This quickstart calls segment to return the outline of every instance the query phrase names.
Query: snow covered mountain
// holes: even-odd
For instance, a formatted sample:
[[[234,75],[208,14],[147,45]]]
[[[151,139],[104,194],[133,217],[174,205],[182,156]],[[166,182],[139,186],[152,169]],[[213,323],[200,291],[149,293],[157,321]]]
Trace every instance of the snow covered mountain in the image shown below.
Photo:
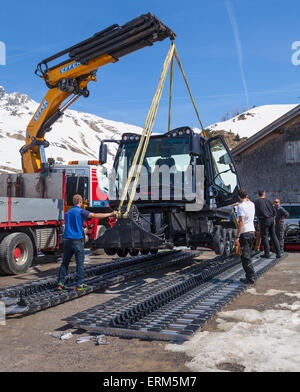
[[[109,120],[101,118],[95,115],[72,110],[67,110],[64,114],[53,126],[51,132],[46,135],[46,139],[49,141],[50,145],[46,150],[46,156],[54,158],[59,163],[66,164],[71,160],[79,160],[98,159],[99,146],[102,139],[120,139],[122,133],[127,132],[142,133],[142,128],[124,123]],[[21,171],[21,158],[19,150],[25,143],[25,131],[27,126],[39,104],[33,100],[29,96],[16,92],[8,94],[4,88],[0,86],[0,173],[13,172]],[[113,158],[116,151],[116,144],[112,143],[108,145],[108,164],[112,164]]]
[[[104,119],[95,115],[72,110],[66,110],[65,114],[54,124],[50,133],[45,136],[51,145],[46,149],[46,156],[54,158],[59,163],[65,164],[72,160],[79,160],[98,159],[99,144],[102,139],[119,139],[124,132],[142,133],[142,128],[125,123]],[[38,103],[32,100],[29,96],[16,92],[8,94],[0,85],[0,173],[21,171],[21,158],[18,150],[25,144],[25,130],[30,120],[38,107]],[[212,124],[206,128],[210,136],[222,134],[230,148],[234,148],[238,144],[254,134],[298,105],[265,105],[253,108],[229,120]],[[117,147],[115,143],[110,143],[108,147],[108,167],[112,164]],[[195,131],[200,131],[195,127]],[[239,138],[235,138],[238,133]]]

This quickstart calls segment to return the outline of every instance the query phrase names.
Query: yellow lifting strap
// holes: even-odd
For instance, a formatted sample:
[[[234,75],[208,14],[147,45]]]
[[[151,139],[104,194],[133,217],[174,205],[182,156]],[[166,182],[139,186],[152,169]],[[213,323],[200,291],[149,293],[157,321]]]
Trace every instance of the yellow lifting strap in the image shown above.
[[[200,119],[199,115],[186,78],[174,43],[173,41],[170,48],[163,65],[163,68],[155,95],[148,113],[139,144],[137,148],[122,195],[118,211],[118,217],[127,218],[133,201],[135,196],[137,184],[148,145],[156,116],[162,93],[168,71],[171,63],[170,86],[169,116],[168,124],[168,128],[170,131],[171,113],[171,103],[173,80],[174,59],[174,55],[181,71],[190,95],[191,99],[202,129],[203,134],[205,132]],[[129,199],[125,213],[122,216],[121,210],[132,180],[136,167],[139,158],[139,161],[136,172]]]
[[[186,77],[181,63],[176,48],[175,49],[175,55],[178,65],[180,69],[185,82],[187,88],[193,105],[195,111],[201,127],[202,132],[204,137],[206,137],[205,129],[204,128],[200,119],[200,117],[194,100],[188,83]]]
[[[137,148],[129,173],[122,195],[118,211],[118,217],[127,218],[131,206],[136,192],[136,188],[142,166],[152,131],[158,108],[164,85],[169,67],[174,54],[175,46],[173,41],[169,50],[166,58],[163,65],[163,69],[160,78],[157,89],[151,104],[145,123],[138,147]],[[121,210],[134,174],[139,156],[140,158],[136,172],[129,199],[125,213],[122,216]]]
[[[164,63],[157,88],[149,110],[146,119],[142,134],[130,169],[128,176],[121,198],[118,210],[117,218],[128,218],[128,214],[135,196],[137,184],[150,138],[164,86],[166,77],[171,63],[170,80],[169,107],[168,127],[168,131],[170,131],[171,121],[171,106],[173,83],[174,57],[175,56],[183,77],[191,99],[195,111],[200,124],[203,136],[206,137],[206,133],[201,121],[198,111],[189,86],[177,51],[174,42],[172,42]],[[135,176],[126,210],[124,214],[120,212],[126,198],[134,173]],[[233,214],[235,222],[236,223],[235,215]]]
[[[200,124],[203,136],[206,137],[207,137],[207,135],[201,121],[192,95],[183,69],[181,64],[176,48],[175,51],[175,56],[178,64],[181,71],[188,90],[191,100],[193,105]],[[232,209],[232,216],[235,227],[237,228],[239,224],[238,223],[238,222],[234,209]],[[171,108],[170,110],[171,104],[171,94],[170,96],[169,115],[169,123],[170,125]],[[171,81],[171,85],[172,87],[172,83]],[[173,76],[172,74],[171,78]],[[171,86],[170,89],[171,91]]]

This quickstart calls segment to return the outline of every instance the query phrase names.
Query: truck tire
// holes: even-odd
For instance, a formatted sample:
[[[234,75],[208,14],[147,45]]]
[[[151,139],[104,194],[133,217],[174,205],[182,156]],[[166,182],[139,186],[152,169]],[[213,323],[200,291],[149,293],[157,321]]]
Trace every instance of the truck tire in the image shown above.
[[[135,249],[130,249],[129,252],[130,255],[133,256],[137,256],[139,254],[139,250]]]
[[[116,254],[117,253],[117,249],[113,248],[104,248],[104,253],[105,251],[106,255],[112,256]]]
[[[3,270],[2,271],[1,263],[0,265],[0,276],[4,276],[8,274]]]
[[[3,264],[0,260],[0,276],[7,275],[7,273],[3,267],[2,268]],[[7,234],[0,234],[0,246],[2,241],[3,240],[6,235]]]
[[[2,262],[0,262],[0,276],[3,276],[8,275],[8,274],[5,269]]]
[[[217,226],[216,225],[215,230],[213,237],[213,248],[216,254],[222,256],[224,252],[224,246],[225,248],[224,239],[223,229],[221,226]]]
[[[121,249],[117,249],[117,255],[120,257],[126,257],[129,251],[129,249],[123,248],[119,248]]]
[[[230,229],[228,229],[224,228],[223,230],[224,246],[223,258],[227,258],[231,255],[232,251],[232,247],[231,242],[232,234]]]
[[[24,233],[11,233],[3,238],[0,244],[0,261],[1,269],[7,274],[11,275],[16,274],[20,274],[26,272],[32,263],[34,254],[32,241],[28,235]]]

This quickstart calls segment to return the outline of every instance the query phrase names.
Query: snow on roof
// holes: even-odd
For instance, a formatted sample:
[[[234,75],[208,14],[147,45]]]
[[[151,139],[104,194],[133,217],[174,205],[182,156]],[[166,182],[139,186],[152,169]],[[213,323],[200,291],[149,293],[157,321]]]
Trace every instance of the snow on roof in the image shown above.
[[[277,104],[275,105],[265,105],[253,108],[242,113],[226,121],[218,122],[207,127],[210,131],[219,131],[223,130],[237,134],[241,137],[246,137],[248,138],[255,134],[264,128],[271,123],[287,113],[291,110],[298,106],[297,104]]]

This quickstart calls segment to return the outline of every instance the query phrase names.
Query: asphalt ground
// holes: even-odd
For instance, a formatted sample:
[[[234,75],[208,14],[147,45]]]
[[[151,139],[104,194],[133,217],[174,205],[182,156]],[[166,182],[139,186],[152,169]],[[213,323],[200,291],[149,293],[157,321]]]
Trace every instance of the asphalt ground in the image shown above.
[[[64,321],[66,317],[106,301],[121,293],[140,285],[160,278],[166,274],[173,274],[178,267],[164,269],[149,276],[137,278],[111,287],[103,292],[95,292],[77,299],[31,315],[10,317],[6,321],[6,325],[0,325],[0,371],[13,372],[17,371],[36,372],[48,371],[61,372],[69,371],[98,372],[159,372],[163,371],[172,372],[191,371],[187,366],[190,358],[182,352],[170,352],[165,349],[166,343],[157,341],[142,341],[138,339],[127,340],[109,336],[105,338],[108,344],[96,346],[94,341],[88,341],[80,344],[76,343],[76,339],[87,335],[86,331],[79,331],[74,329]],[[259,294],[254,295],[246,291],[221,311],[251,308],[261,311],[273,308],[277,303],[288,302],[293,303],[293,298],[287,298],[282,294],[267,296],[263,295],[270,289],[300,292],[300,253],[289,253],[287,257],[260,278],[253,286]],[[50,257],[38,257],[29,271],[21,276],[0,276],[0,288],[24,283],[34,279],[57,273],[60,265],[56,260]],[[86,264],[89,265],[108,262],[114,258],[105,255],[93,256],[86,250]],[[67,340],[61,340],[50,335],[54,332],[72,332],[72,337]],[[216,316],[208,322],[202,330],[212,331],[217,330]],[[214,252],[204,251],[197,259],[206,259],[215,257]],[[70,271],[75,270],[75,263],[70,263]],[[189,262],[179,267],[184,268],[194,263]],[[228,371],[237,371],[229,366]]]

